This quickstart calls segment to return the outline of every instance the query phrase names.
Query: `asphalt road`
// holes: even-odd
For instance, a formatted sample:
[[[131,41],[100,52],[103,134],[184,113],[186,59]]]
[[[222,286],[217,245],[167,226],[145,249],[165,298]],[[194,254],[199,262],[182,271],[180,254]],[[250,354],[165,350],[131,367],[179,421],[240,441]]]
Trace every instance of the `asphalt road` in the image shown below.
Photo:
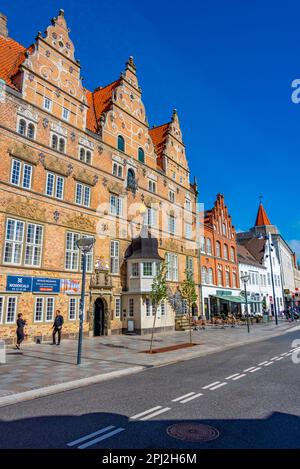
[[[300,344],[300,332],[296,331],[262,342],[171,365],[148,370],[140,373],[75,390],[10,406],[0,408],[0,448],[68,448],[72,450],[79,448],[105,448],[182,449],[205,448],[300,448],[300,364],[292,363],[292,341],[298,338]],[[191,431],[185,426],[173,428],[176,438],[169,436],[166,429],[176,424],[200,424],[215,427],[220,435],[210,442],[194,442],[178,439],[178,437],[198,437],[199,427],[194,426]],[[300,353],[293,353],[300,358]]]

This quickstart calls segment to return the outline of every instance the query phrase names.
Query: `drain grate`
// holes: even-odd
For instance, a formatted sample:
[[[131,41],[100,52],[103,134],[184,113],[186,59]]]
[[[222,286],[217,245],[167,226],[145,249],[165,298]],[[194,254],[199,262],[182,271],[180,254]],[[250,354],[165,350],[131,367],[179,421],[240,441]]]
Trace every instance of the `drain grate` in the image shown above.
[[[215,428],[209,425],[199,424],[188,423],[184,424],[175,424],[167,428],[167,434],[173,438],[185,441],[196,442],[206,442],[214,440],[219,437],[219,431]]]

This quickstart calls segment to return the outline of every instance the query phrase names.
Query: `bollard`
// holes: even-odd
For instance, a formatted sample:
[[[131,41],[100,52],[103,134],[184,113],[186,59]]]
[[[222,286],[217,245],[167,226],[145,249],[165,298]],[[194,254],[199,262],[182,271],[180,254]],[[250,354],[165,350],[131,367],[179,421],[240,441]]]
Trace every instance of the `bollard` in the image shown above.
[[[0,340],[0,364],[6,364],[6,353],[5,342],[4,340]]]

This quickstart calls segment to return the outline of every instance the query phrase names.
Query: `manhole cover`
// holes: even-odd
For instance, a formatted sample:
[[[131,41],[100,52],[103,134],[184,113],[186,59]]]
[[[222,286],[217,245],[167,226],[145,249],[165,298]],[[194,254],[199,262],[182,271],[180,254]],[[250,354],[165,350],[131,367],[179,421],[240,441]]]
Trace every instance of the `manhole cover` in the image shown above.
[[[215,439],[219,437],[219,431],[215,428],[209,425],[188,423],[186,424],[175,424],[167,428],[167,434],[172,437],[178,439],[186,441],[197,442],[207,442]]]

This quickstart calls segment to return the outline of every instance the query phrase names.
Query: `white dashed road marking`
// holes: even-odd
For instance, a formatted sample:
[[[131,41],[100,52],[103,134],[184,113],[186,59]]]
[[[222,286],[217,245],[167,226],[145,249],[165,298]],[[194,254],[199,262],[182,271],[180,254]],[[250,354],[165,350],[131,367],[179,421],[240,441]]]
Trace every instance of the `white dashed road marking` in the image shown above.
[[[197,393],[199,394],[194,394],[194,395],[188,398],[181,401],[179,402],[182,403],[186,403],[190,401],[203,395],[202,393]]]
[[[251,367],[242,371],[247,372],[255,368],[255,366]]]
[[[277,356],[274,357],[269,360],[275,360],[279,357]]]
[[[145,415],[147,416],[141,418],[140,420],[142,421],[149,420],[149,419],[161,414],[170,410],[172,408],[167,407],[156,411],[149,415]]]
[[[251,373],[255,372],[261,369],[261,367],[256,367],[258,368],[255,368],[249,372]]]
[[[232,379],[234,380],[232,381],[237,380],[247,375],[245,374],[240,374],[240,375]]]
[[[234,378],[234,377],[239,375],[239,373],[236,373],[232,375],[225,378],[226,379],[228,380]]]
[[[135,415],[129,418],[132,419],[136,419],[145,415],[154,411],[162,408],[162,406],[158,406],[151,408],[145,411]]]
[[[85,443],[79,446],[78,445],[78,449],[84,449],[106,439],[121,432],[125,430],[124,428],[118,428],[114,430],[91,441]]]
[[[69,443],[67,443],[67,446],[72,447],[84,442],[88,440],[92,440],[79,446],[78,448],[82,449],[85,447],[89,446],[105,439],[126,429],[121,428],[117,428],[114,426],[110,425],[110,426],[105,427],[92,433],[84,436]],[[98,437],[95,439],[92,438],[102,434],[105,434],[100,437]],[[110,433],[105,433],[112,429],[116,429],[112,431],[108,432]]]
[[[203,387],[202,389],[209,389],[211,387],[220,383],[220,381],[215,381],[217,382],[214,382],[210,384]]]
[[[215,386],[210,388],[210,390],[215,390],[228,384],[229,383],[224,382],[222,383],[221,383]]]
[[[182,400],[183,399],[195,394],[195,392],[191,392],[189,393],[179,397],[172,400],[172,402],[177,402]]]
[[[267,363],[269,362],[267,361],[266,361],[259,363],[258,366],[261,366],[266,364]]]
[[[274,364],[274,362],[269,362],[267,363],[263,366],[268,366],[272,364]]]
[[[280,357],[275,360],[278,361],[279,361],[283,359],[285,357]]]

